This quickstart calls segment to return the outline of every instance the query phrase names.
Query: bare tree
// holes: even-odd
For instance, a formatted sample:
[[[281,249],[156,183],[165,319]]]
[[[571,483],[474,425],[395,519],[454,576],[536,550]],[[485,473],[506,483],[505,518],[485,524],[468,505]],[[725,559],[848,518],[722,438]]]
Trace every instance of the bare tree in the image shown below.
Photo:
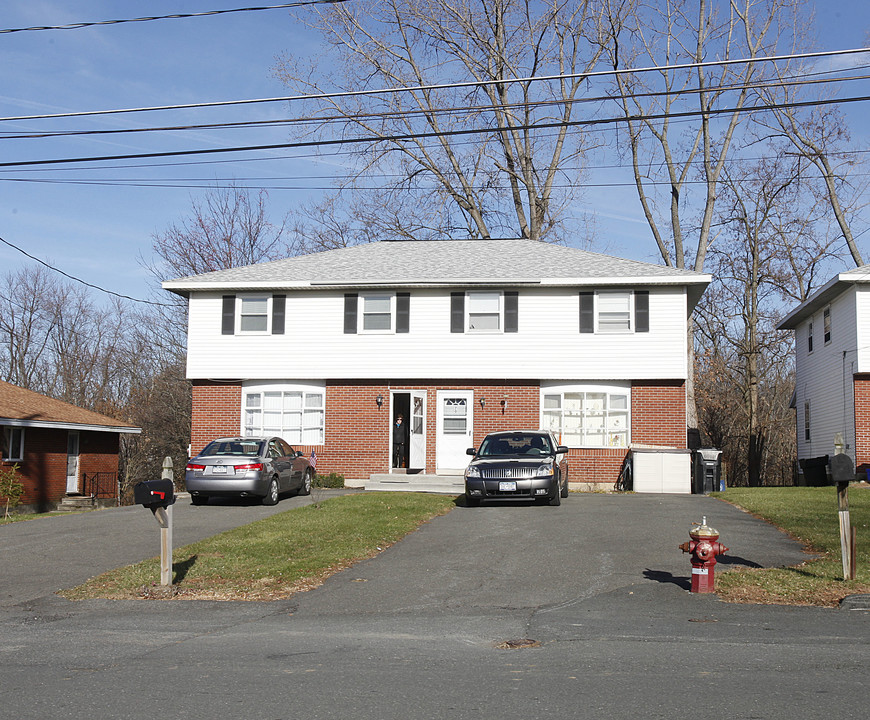
[[[543,0],[533,3],[520,0],[380,0],[316,8],[309,17],[311,26],[322,34],[331,49],[329,59],[319,58],[307,69],[298,58],[288,54],[279,64],[275,73],[296,91],[319,92],[324,78],[332,89],[353,90],[390,88],[401,92],[322,98],[306,107],[316,138],[355,137],[367,139],[351,156],[351,174],[338,188],[368,195],[373,184],[380,190],[371,199],[367,217],[380,236],[422,239],[458,235],[484,238],[506,234],[539,240],[562,238],[561,214],[572,193],[561,180],[576,183],[588,139],[570,124],[586,73],[595,68],[605,49],[599,2],[588,0]],[[550,80],[533,79],[549,75],[560,77]]]

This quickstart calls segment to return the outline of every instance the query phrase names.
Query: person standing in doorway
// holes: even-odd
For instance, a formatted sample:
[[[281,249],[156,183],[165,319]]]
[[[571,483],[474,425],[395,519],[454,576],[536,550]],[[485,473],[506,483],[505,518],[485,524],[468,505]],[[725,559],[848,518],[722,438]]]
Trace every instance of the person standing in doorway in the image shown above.
[[[405,450],[408,437],[408,428],[404,421],[404,416],[400,413],[397,417],[393,427],[393,467],[405,467]]]

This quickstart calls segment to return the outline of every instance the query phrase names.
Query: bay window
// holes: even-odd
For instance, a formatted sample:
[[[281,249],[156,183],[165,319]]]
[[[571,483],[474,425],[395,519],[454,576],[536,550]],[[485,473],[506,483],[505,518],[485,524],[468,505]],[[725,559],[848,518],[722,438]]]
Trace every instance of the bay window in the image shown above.
[[[627,447],[630,440],[630,389],[626,386],[562,386],[542,389],[541,405],[542,427],[555,433],[560,442],[571,447]]]

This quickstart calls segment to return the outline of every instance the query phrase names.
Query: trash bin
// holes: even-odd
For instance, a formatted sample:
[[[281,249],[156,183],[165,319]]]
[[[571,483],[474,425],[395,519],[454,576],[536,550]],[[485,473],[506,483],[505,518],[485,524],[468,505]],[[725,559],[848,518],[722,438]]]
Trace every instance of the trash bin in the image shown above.
[[[724,484],[721,471],[722,451],[714,448],[701,448],[693,452],[692,493],[697,494],[706,494],[716,491],[724,490]]]
[[[799,464],[803,472],[804,482],[806,486],[817,487],[828,485],[828,470],[829,456],[826,455],[817,457],[800,459]]]

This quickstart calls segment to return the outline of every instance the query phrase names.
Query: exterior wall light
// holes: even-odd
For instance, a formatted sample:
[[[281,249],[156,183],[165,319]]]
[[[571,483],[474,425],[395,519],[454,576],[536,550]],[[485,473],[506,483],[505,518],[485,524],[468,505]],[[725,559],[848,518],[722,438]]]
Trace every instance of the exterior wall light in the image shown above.
[[[479,401],[481,408],[483,408],[485,407],[486,401],[485,397],[481,397]]]
[[[381,408],[383,404],[383,396],[380,394],[378,394],[375,399],[376,405],[377,403],[378,408]]]

